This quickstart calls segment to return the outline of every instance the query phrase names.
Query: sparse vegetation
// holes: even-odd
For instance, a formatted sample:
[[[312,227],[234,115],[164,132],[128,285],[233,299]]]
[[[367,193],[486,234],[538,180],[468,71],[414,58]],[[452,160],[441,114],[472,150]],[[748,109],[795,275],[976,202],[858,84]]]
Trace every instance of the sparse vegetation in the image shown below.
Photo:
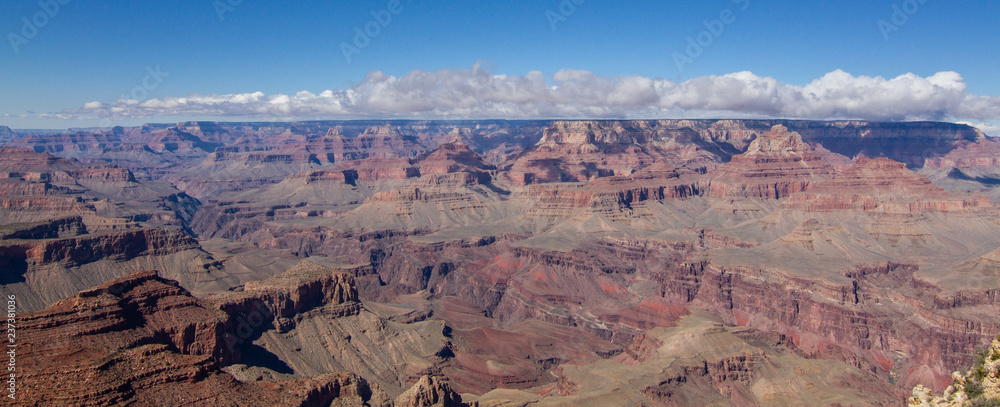
[[[973,366],[971,371],[973,379],[979,382],[983,381],[988,373],[985,366],[987,359],[993,360],[991,356],[990,348],[985,348],[976,351],[974,358]]]
[[[930,390],[920,386],[914,389],[913,394],[909,404],[913,406],[961,406],[984,407],[1000,407],[1000,364],[996,363],[1000,358],[1000,336],[990,346],[975,352],[972,366],[964,376],[955,373],[955,383],[951,386],[939,397],[935,397]]]
[[[984,389],[983,385],[981,381],[973,380],[968,380],[965,385],[965,392],[967,396],[970,400],[974,400],[981,397],[983,395]]]

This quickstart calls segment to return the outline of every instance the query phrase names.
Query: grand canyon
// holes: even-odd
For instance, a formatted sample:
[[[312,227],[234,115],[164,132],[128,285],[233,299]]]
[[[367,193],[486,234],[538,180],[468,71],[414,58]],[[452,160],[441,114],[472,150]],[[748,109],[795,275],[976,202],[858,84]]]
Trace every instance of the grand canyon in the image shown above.
[[[411,406],[484,406],[904,405],[912,394],[944,393],[1000,332],[1000,142],[971,126],[940,122],[748,120],[357,120],[285,122],[191,122],[42,133],[0,131],[0,284],[17,306],[17,398],[24,405]]]

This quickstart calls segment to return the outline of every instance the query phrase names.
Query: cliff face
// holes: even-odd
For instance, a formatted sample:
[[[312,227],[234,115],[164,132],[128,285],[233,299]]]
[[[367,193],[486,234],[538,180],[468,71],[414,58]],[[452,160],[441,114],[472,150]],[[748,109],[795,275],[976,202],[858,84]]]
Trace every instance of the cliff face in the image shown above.
[[[786,206],[813,212],[844,210],[878,211],[883,212],[916,214],[924,211],[939,212],[968,213],[995,207],[986,196],[958,196],[932,184],[930,180],[907,169],[904,164],[883,158],[871,159],[862,158],[855,165],[825,182],[818,184],[808,192],[794,195],[787,201]]]
[[[703,164],[720,162],[737,153],[747,140],[735,139],[747,135],[737,130],[731,139],[730,134],[714,126],[710,129],[697,129],[690,127],[691,123],[680,121],[658,121],[597,122],[591,121],[567,122],[553,122],[540,141],[515,160],[508,176],[517,185],[557,182],[584,181],[599,177],[614,176],[626,176],[659,160],[664,161],[673,166],[680,166],[691,163]]]
[[[247,283],[242,292],[224,293],[211,299],[221,311],[231,315],[249,315],[256,312],[265,315],[268,320],[272,319],[279,332],[286,332],[295,327],[294,317],[318,307],[327,307],[326,315],[334,318],[359,314],[361,307],[352,275],[341,273],[335,273],[333,270],[304,261],[285,273],[262,281],[252,281]]]
[[[87,234],[86,226],[80,216],[69,217],[50,220],[27,225],[20,225],[17,227],[8,226],[0,228],[0,241],[4,240],[25,239],[31,240],[65,238]]]
[[[100,154],[104,149],[117,147],[123,144],[122,139],[113,134],[98,132],[89,133],[85,132],[76,132],[41,136],[37,135],[28,135],[9,144],[12,147],[21,147],[37,153],[48,153],[69,158],[83,157],[94,154]]]
[[[163,255],[191,249],[199,247],[196,241],[185,235],[167,232],[161,229],[145,229],[104,236],[95,236],[66,239],[44,240],[27,248],[25,252],[27,256],[26,260],[40,266],[55,262],[61,262],[71,267],[107,258],[120,261],[140,256],[150,256]]]
[[[786,126],[802,135],[805,142],[822,144],[826,149],[848,157],[864,156],[869,157],[885,157],[905,164],[912,169],[918,169],[924,166],[926,161],[934,157],[943,155],[969,142],[980,143],[988,140],[982,132],[970,126],[946,123],[917,122],[911,123],[874,123],[858,121],[844,121],[840,122],[787,122]]]
[[[105,232],[132,226],[185,228],[199,202],[168,186],[158,185],[146,179],[139,178],[129,169],[107,164],[86,164],[74,159],[66,159],[46,153],[36,153],[26,149],[14,148],[0,148],[0,208],[0,223],[31,223],[64,217],[68,214],[79,215],[92,233]]]
[[[224,325],[219,316],[202,307],[182,288],[161,279],[154,272],[144,272],[111,282],[59,303],[46,310],[23,316],[21,330],[25,343],[33,344],[22,356],[21,375],[25,388],[22,394],[26,402],[98,405],[130,401],[155,400],[157,387],[164,388],[190,381],[204,381],[212,387],[236,389],[237,383],[209,373],[225,361],[237,357],[224,346]],[[69,388],[66,383],[78,383],[86,385]],[[116,371],[117,375],[98,374],[102,371]]]
[[[945,406],[988,405],[1000,402],[1000,336],[987,348],[977,352],[977,357],[972,367],[964,374],[955,371],[952,375],[953,383],[939,397],[935,397],[933,392],[923,386],[918,386],[913,389],[913,395],[908,401],[908,405],[925,407],[934,406]]]
[[[662,162],[657,162],[629,176],[614,176],[597,179],[584,185],[566,186],[532,185],[523,193],[527,196],[537,197],[529,213],[535,216],[550,218],[565,218],[587,213],[598,214],[621,220],[648,218],[650,214],[647,207],[647,203],[687,199],[702,195],[706,168],[672,168]]]
[[[462,397],[456,393],[438,379],[431,376],[423,376],[414,386],[399,396],[395,402],[395,407],[419,407],[430,406],[453,407],[465,406],[462,402]]]
[[[695,162],[700,165],[725,162],[735,155],[746,152],[752,140],[766,134],[776,125],[800,134],[803,142],[822,146],[833,153],[852,158],[859,156],[886,157],[903,163],[914,169],[922,168],[927,160],[933,163],[939,157],[967,145],[988,142],[982,132],[967,126],[942,123],[919,123],[817,122],[776,120],[664,120],[660,121],[591,121],[553,122],[537,145],[530,148],[515,161],[510,177],[517,183],[559,182],[585,180],[593,176],[626,175],[661,158],[676,167]]]
[[[233,346],[233,338],[240,334],[234,316],[207,308],[174,282],[160,278],[156,272],[139,272],[80,293],[45,310],[22,316],[19,331],[23,342],[31,346],[19,348],[19,379],[23,386],[18,394],[22,403],[47,405],[64,404],[93,406],[114,404],[175,405],[185,404],[250,406],[263,403],[279,406],[326,405],[336,399],[351,405],[362,405],[372,394],[365,381],[350,374],[331,374],[304,380],[291,380],[274,383],[240,383],[219,368],[240,359],[240,348]]]
[[[347,171],[353,171],[357,172],[359,180],[368,181],[391,180],[401,180],[420,176],[420,170],[414,165],[410,159],[401,158],[397,159],[383,159],[371,158],[359,161],[341,162],[337,168],[343,168]]]
[[[5,144],[16,139],[18,136],[10,127],[6,126],[0,126],[0,145]]]
[[[187,235],[160,229],[128,229],[113,233],[90,234],[79,216],[19,226],[8,230],[0,240],[0,267],[4,272],[0,279],[9,293],[17,295],[20,300],[19,305],[24,310],[39,310],[79,290],[112,278],[121,276],[143,265],[154,264],[171,265],[170,275],[178,277],[192,288],[204,289],[208,287],[219,288],[219,281],[196,282],[203,278],[197,274],[215,274],[213,280],[231,280],[231,276],[219,270],[219,264],[200,248],[199,243]]]
[[[756,138],[750,145],[745,153],[733,156],[730,162],[718,168],[708,188],[710,196],[721,198],[753,198],[776,199],[809,189],[814,183],[829,179],[835,170],[817,154],[807,150],[799,133],[790,132],[783,125],[776,125],[769,131]]]
[[[475,152],[470,149],[468,145],[459,141],[442,144],[436,150],[419,160],[419,167],[422,174],[446,174],[460,172],[466,172],[476,174],[484,174],[495,170],[495,166],[485,163],[482,158]]]

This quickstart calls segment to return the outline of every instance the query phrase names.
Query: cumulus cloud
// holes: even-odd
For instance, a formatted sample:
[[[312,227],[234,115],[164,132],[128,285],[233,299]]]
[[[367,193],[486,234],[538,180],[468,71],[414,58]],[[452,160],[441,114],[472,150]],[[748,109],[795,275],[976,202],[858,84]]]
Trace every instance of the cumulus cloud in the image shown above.
[[[969,94],[962,76],[954,72],[941,72],[928,77],[906,74],[893,78],[855,76],[840,70],[829,73],[804,86],[796,86],[746,72],[700,77],[681,82],[638,76],[606,77],[586,71],[565,69],[554,73],[549,81],[542,72],[533,71],[523,75],[494,74],[476,64],[470,69],[450,69],[431,72],[418,70],[400,77],[373,70],[358,86],[315,93],[303,91],[291,95],[256,92],[224,95],[193,95],[143,100],[119,100],[113,103],[91,102],[78,109],[64,111],[59,114],[78,117],[122,119],[164,116],[206,116],[244,118],[362,118],[583,118],[748,117],[816,119],[916,120],[942,120],[961,119],[981,121],[1000,120],[1000,97]]]

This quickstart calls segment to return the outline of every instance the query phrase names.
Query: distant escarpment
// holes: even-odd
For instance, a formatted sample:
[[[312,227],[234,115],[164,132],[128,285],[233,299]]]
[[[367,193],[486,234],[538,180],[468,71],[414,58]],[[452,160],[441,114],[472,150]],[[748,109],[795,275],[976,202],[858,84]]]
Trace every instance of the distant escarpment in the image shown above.
[[[705,168],[672,168],[662,162],[657,162],[629,176],[616,176],[600,178],[588,183],[576,185],[555,184],[551,185],[543,184],[529,186],[524,194],[538,199],[529,211],[533,215],[555,218],[563,218],[584,213],[599,214],[624,221],[649,217],[646,203],[685,199],[704,195]]]
[[[986,196],[963,196],[954,194],[932,184],[930,180],[907,169],[904,164],[883,158],[870,159],[862,158],[857,163],[828,181],[817,184],[807,192],[791,196],[786,206],[814,212],[840,210],[880,211],[894,213],[918,213],[922,211],[959,213],[995,208]]]
[[[981,132],[969,126],[943,123],[873,123],[856,121],[826,122],[775,120],[648,120],[644,121],[562,121],[553,123],[538,144],[529,148],[514,161],[509,175],[513,183],[522,184],[551,182],[584,181],[591,178],[613,175],[627,175],[659,159],[676,166],[694,163],[701,165],[726,163],[734,156],[747,152],[751,141],[766,134],[776,125],[800,134],[803,142],[822,146],[825,150],[844,157],[885,157],[901,162],[914,169],[922,168],[927,161],[975,143],[990,143]],[[815,160],[806,156],[806,162]]]
[[[2,145],[18,138],[17,133],[13,131],[10,127],[6,126],[0,126],[0,145]]]
[[[32,266],[43,266],[54,263],[61,263],[70,268],[104,259],[123,261],[142,256],[153,256],[170,254],[199,247],[198,243],[189,236],[177,233],[171,233],[161,229],[143,229],[127,231],[115,234],[93,235],[65,238],[45,238],[51,234],[52,228],[58,228],[59,220],[36,228],[11,233],[14,237],[0,243],[0,247],[4,247],[7,254],[5,258],[16,269],[23,269]],[[27,241],[18,238],[19,235],[25,237],[35,237]],[[83,225],[75,224],[70,228],[81,228]],[[49,230],[49,234],[44,233],[45,228]],[[44,232],[40,234],[32,233],[36,231]],[[24,263],[18,267],[18,262]]]
[[[147,179],[138,178],[130,169],[108,164],[87,164],[74,159],[66,159],[46,153],[37,153],[18,148],[0,148],[0,209],[0,223],[27,223],[44,221],[72,214],[80,216],[92,232],[114,231],[124,228],[160,226],[184,229],[200,202],[171,187],[159,185]]]

